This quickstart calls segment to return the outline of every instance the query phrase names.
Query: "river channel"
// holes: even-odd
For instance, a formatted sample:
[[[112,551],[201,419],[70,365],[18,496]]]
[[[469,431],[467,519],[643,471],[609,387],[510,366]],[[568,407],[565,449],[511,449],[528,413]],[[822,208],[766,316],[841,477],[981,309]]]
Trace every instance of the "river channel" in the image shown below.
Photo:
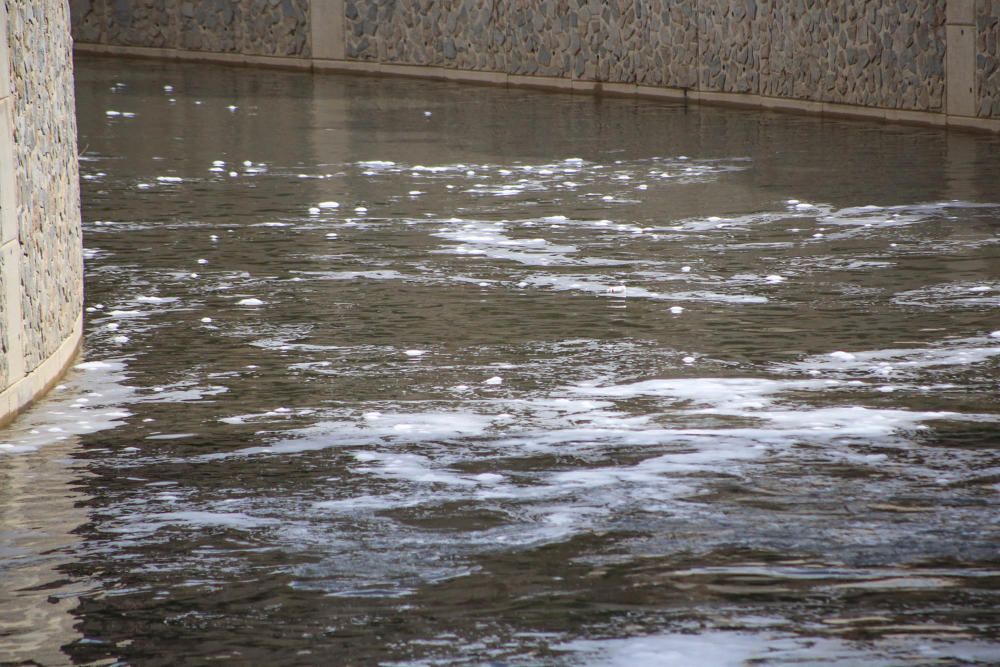
[[[80,57],[76,64],[86,271],[86,350],[61,385],[0,435],[0,663],[177,665],[222,662],[261,665],[1000,665],[1000,137],[930,129],[635,100],[418,81]]]

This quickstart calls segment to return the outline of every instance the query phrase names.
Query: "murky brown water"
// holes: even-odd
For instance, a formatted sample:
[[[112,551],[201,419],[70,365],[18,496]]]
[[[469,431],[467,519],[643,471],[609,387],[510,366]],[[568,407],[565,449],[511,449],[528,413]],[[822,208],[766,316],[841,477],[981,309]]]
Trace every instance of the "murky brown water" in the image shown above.
[[[6,662],[167,664],[612,665],[997,664],[1000,660],[1000,141],[995,137],[727,110],[409,81],[87,59],[77,62],[87,267],[87,352],[64,386],[0,436],[0,652]]]

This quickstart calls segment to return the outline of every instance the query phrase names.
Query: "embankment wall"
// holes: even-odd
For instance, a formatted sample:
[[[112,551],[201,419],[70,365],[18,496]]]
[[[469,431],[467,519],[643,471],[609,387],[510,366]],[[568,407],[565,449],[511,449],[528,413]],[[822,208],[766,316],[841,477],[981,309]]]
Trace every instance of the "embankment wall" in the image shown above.
[[[0,423],[5,422],[57,380],[76,355],[82,335],[82,249],[70,17],[65,0],[1,0],[0,5]]]
[[[421,76],[448,79],[669,98],[1000,131],[1000,0],[565,0],[156,0],[72,0],[73,30],[79,49],[88,51]]]

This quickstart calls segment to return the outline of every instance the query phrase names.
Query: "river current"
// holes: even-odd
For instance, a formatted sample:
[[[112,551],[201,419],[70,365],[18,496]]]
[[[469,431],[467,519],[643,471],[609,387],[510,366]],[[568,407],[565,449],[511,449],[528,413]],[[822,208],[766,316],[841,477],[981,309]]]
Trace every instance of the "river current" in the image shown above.
[[[86,337],[84,354],[58,389],[0,434],[0,664],[14,664],[507,665],[964,665],[1000,662],[1000,137],[928,129],[631,100],[405,80],[83,58],[76,65],[86,270]]]

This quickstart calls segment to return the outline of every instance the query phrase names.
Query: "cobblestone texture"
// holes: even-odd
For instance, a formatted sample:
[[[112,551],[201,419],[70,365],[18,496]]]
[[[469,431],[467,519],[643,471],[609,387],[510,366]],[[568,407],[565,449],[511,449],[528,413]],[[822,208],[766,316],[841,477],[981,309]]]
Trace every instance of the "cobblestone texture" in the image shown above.
[[[309,0],[70,0],[74,38],[81,42],[126,46],[138,46],[253,55],[310,57]]]
[[[977,30],[976,57],[976,69],[975,73],[977,114],[981,117],[1000,118],[1000,0],[977,0],[975,17]]]
[[[24,346],[27,372],[33,370],[72,335],[75,322],[82,310],[82,250],[71,39],[66,2],[58,0],[4,0],[9,15],[8,32],[14,100],[14,147],[21,257],[22,307],[25,332]]]
[[[175,0],[145,0],[133,3],[110,0],[106,4],[106,35],[117,44],[134,46],[143,45],[162,48],[176,42],[178,30],[177,13],[177,4]]]
[[[103,30],[106,13],[104,0],[69,0],[73,38],[77,41],[89,43],[101,43],[103,39]]]
[[[945,0],[912,0],[890,4],[877,0],[592,0],[346,0],[346,50],[348,59],[440,66],[501,72],[774,96],[900,109],[939,111],[944,100]],[[991,0],[980,0],[984,18],[996,4]]]
[[[945,0],[556,0],[344,0],[346,58],[352,60],[444,67],[458,69],[727,92],[905,110],[941,112],[945,94]],[[308,4],[310,0],[71,0],[74,32],[78,41],[137,46],[170,46],[187,50],[310,57]],[[1000,0],[976,0],[977,42],[977,110],[980,116],[1000,117]]]
[[[945,86],[944,69],[945,43],[945,0],[927,0],[887,3],[870,0],[852,0],[851,2],[817,3],[791,18],[793,44],[806,45],[793,62],[794,96],[802,99],[911,110],[938,111],[942,110]]]

